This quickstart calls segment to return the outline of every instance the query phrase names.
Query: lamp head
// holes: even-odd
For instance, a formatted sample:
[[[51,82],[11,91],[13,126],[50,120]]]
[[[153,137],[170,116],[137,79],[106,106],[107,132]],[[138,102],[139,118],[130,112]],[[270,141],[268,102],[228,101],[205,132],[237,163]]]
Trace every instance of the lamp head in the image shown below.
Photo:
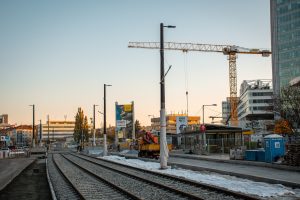
[[[175,28],[177,27],[172,25],[168,25],[163,27],[170,28]]]

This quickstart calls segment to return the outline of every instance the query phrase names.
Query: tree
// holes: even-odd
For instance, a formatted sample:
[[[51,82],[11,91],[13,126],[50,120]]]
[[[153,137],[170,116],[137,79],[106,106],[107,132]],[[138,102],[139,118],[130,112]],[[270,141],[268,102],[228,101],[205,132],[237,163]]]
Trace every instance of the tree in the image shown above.
[[[88,123],[87,116],[84,116],[84,112],[83,111],[79,106],[78,111],[75,117],[75,125],[74,132],[73,137],[74,135],[74,140],[79,143],[82,139],[82,133],[83,135],[83,142],[86,141],[88,141],[89,137],[88,132]]]
[[[300,86],[288,86],[286,87],[281,88],[280,95],[274,97],[274,110],[275,112],[280,114],[282,119],[280,120],[284,120],[287,122],[283,122],[277,121],[276,123],[278,128],[281,124],[282,125],[281,127],[286,130],[290,130],[291,128],[292,134],[298,134],[297,131],[299,127],[300,121]]]
[[[113,143],[115,138],[115,128],[109,127],[109,129],[107,131],[107,140],[109,143]]]
[[[293,132],[292,128],[290,124],[287,120],[281,119],[279,120],[277,120],[275,124],[274,131],[274,133],[279,134],[285,133],[286,134],[292,134]]]

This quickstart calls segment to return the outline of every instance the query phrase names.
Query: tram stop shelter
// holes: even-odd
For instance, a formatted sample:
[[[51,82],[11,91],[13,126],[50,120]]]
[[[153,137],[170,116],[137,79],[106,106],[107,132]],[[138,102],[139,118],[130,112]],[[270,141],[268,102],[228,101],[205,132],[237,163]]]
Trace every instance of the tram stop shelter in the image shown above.
[[[222,125],[210,124],[205,124],[206,129],[205,133],[206,135],[207,153],[229,153],[230,149],[237,147],[243,146],[243,133],[242,128]],[[195,130],[191,130],[188,128],[185,132],[173,136],[172,139],[173,146],[178,149],[182,149],[188,152],[192,153],[199,154],[203,153],[205,143],[203,139],[203,134],[199,128],[192,128]]]

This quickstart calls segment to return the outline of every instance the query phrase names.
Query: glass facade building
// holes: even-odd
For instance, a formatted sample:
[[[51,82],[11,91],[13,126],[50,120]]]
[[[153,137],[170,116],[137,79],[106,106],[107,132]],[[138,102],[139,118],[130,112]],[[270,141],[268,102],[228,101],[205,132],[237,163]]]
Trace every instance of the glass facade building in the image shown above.
[[[231,122],[229,120],[231,108],[230,105],[230,97],[227,97],[226,101],[222,101],[222,120],[225,125],[227,121]]]
[[[279,94],[280,88],[289,85],[289,82],[296,77],[300,76],[300,0],[270,0],[271,21],[272,51],[272,66],[273,86],[275,94]]]

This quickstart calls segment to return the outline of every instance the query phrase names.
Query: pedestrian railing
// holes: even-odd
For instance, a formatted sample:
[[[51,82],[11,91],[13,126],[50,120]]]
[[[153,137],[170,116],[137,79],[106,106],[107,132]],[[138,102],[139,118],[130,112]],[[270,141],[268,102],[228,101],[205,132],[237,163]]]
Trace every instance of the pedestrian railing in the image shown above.
[[[254,142],[235,138],[228,138],[214,139],[210,139],[208,138],[205,143],[205,141],[201,139],[197,139],[194,137],[185,137],[187,138],[183,138],[183,139],[179,145],[173,144],[174,145],[176,149],[183,149],[187,151],[190,151],[194,153],[200,153],[204,151],[208,153],[221,153],[225,154],[226,153],[230,153],[230,149],[233,149],[238,147],[245,146],[247,150],[251,150],[263,147],[263,143]]]
[[[18,149],[14,149],[10,150],[0,150],[0,159],[17,158],[29,157],[30,155],[30,150]]]

